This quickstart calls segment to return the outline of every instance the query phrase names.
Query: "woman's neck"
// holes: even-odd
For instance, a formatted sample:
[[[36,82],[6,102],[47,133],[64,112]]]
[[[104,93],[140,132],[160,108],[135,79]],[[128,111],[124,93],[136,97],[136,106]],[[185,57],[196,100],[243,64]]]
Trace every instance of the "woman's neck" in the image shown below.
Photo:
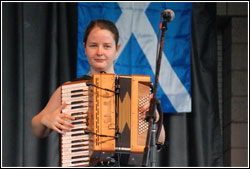
[[[89,75],[98,74],[105,72],[106,73],[114,73],[114,69],[112,69],[104,71],[98,71],[94,69],[91,69],[89,73]]]

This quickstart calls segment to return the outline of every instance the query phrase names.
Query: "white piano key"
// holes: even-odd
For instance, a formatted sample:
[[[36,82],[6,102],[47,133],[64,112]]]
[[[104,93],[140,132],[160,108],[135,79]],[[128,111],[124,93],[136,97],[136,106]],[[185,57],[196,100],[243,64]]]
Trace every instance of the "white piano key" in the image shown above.
[[[85,140],[89,140],[89,135],[85,134],[87,135],[84,135],[76,137],[72,137],[68,136],[68,137],[64,135],[62,138],[62,142],[63,144],[66,143],[70,142],[71,144],[72,141]]]
[[[84,102],[86,103],[80,103],[72,105],[72,104],[67,105],[64,109],[65,110],[69,110],[67,109],[74,110],[74,107],[83,106],[79,108],[83,108],[88,107],[88,103]]]
[[[69,158],[69,159],[66,158],[63,162],[63,164],[70,163],[72,164],[74,162],[81,161],[85,161],[86,162],[90,160],[90,158],[88,157],[84,157],[80,158],[74,159]]]
[[[87,83],[78,83],[74,84],[64,85],[62,87],[62,90],[72,88],[82,87],[80,88],[85,87],[89,87],[85,84]]]
[[[72,109],[64,109],[63,108],[62,113],[64,113],[70,114],[78,112],[88,112],[89,107],[88,109],[88,107],[81,107],[83,108],[76,109],[70,110]],[[69,113],[69,112],[70,112],[71,113]]]
[[[86,157],[84,156],[89,157],[90,151],[88,150],[80,152],[75,152],[62,155],[62,160],[64,161],[65,158],[66,160],[76,156],[82,156]]]
[[[80,163],[75,164],[67,163],[62,166],[63,167],[77,167],[80,166],[78,167],[83,166],[89,166],[89,162],[82,162]]]
[[[74,88],[70,89],[62,90],[62,95],[67,94],[74,94],[79,92],[88,93],[89,93],[88,88],[82,88],[78,87],[80,88]]]
[[[66,148],[74,146],[83,145],[89,145],[89,141],[82,141],[84,142],[71,143],[71,141],[69,145],[69,143],[67,144],[63,144],[63,147]]]
[[[65,136],[64,134],[62,139],[72,139],[83,136],[88,135],[83,132],[85,131],[79,131],[77,132],[73,132],[75,133],[70,132],[65,134]]]
[[[68,132],[64,135],[65,137],[69,136],[70,137],[75,137],[71,135],[76,134],[83,134],[81,135],[85,134],[84,131],[79,131],[75,132]]]
[[[89,100],[88,96],[80,96],[82,97],[75,98],[65,97],[67,98],[62,98],[62,102],[66,102],[67,105],[71,104],[73,102],[78,101],[89,102]]]
[[[66,147],[68,148],[62,147],[62,150],[63,154],[66,153],[71,153],[69,154],[74,153],[72,151],[78,152],[82,152],[88,150],[89,150],[89,146],[87,145],[79,147],[72,147],[74,148],[70,147]],[[81,150],[82,151],[77,151],[77,150]]]
[[[74,100],[87,100],[89,96],[87,95],[89,94],[79,93],[77,94],[70,95],[63,97],[62,98],[63,103],[64,102]]]
[[[82,93],[68,94],[63,94],[62,96],[63,100],[66,100],[64,101],[69,100],[71,100],[80,99],[78,100],[83,99],[88,99],[89,96],[88,93],[84,93],[80,92]]]
[[[85,159],[80,162],[80,161],[76,163],[73,163],[69,161],[70,162],[62,163],[62,167],[70,167],[85,166],[89,166],[90,162],[90,160],[88,160],[87,158]]]
[[[89,146],[84,146],[86,147],[82,147],[77,149],[70,149],[72,148],[66,149],[62,149],[62,152],[61,152],[63,156],[65,155],[77,153],[80,152],[78,153],[82,152],[89,151]],[[75,150],[75,152],[71,152],[74,150]]]
[[[77,156],[84,156],[89,157],[90,155],[90,151],[88,150],[80,152],[76,152],[69,154],[64,155],[63,154],[62,159],[70,159]]]

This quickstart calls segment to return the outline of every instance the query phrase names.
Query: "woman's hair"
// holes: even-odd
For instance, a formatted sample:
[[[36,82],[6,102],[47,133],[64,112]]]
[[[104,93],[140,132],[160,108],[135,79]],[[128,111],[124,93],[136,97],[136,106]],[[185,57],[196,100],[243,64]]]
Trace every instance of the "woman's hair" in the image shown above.
[[[106,29],[110,31],[114,35],[114,39],[117,47],[119,39],[119,34],[118,30],[116,26],[113,22],[112,22],[108,20],[100,19],[98,20],[92,20],[87,27],[86,32],[85,30],[84,41],[83,41],[86,45],[88,37],[93,28],[98,27],[102,29]]]

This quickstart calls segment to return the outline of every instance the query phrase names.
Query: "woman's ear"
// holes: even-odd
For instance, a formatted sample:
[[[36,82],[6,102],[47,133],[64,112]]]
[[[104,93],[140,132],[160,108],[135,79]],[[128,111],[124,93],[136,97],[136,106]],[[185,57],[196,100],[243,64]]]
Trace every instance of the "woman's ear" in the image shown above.
[[[117,45],[116,50],[116,55],[118,55],[120,49],[120,45]]]
[[[83,43],[83,47],[86,48],[86,45],[84,41]]]

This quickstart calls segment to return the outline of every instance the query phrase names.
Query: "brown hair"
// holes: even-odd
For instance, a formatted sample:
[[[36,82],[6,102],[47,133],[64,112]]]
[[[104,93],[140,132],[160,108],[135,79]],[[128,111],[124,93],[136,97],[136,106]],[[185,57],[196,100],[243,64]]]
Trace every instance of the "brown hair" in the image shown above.
[[[116,46],[118,45],[119,38],[119,34],[118,30],[116,26],[113,22],[112,22],[108,20],[101,19],[97,20],[92,20],[87,27],[87,29],[86,29],[83,41],[86,45],[88,37],[93,28],[97,27],[96,26],[102,29],[106,29],[113,33]]]

